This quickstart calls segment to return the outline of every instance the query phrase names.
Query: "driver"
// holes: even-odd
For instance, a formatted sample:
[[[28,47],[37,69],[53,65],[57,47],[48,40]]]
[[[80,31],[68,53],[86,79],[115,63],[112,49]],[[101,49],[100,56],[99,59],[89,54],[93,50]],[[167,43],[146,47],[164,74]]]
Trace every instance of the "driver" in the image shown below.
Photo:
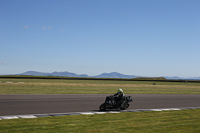
[[[119,88],[121,89],[118,89],[117,93],[113,95],[116,96],[115,101],[117,106],[120,106],[123,102],[125,98],[125,94],[123,93],[123,89]]]

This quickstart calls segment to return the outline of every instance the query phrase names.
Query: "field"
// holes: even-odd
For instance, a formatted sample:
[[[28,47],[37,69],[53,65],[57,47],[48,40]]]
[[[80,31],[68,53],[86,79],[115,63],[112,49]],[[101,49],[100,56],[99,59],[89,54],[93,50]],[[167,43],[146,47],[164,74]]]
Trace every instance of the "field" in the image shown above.
[[[145,81],[123,81],[101,80],[74,80],[52,79],[7,79],[0,78],[0,94],[111,94],[117,91],[118,88],[123,88],[125,93],[130,94],[200,94],[200,83],[180,82],[167,82]],[[156,83],[155,85],[153,84]]]
[[[186,133],[190,132],[192,133],[196,133],[200,132],[200,126],[199,128],[200,123],[199,118],[200,120],[200,108],[195,110],[187,110],[173,111],[151,112],[134,112],[130,113],[110,114],[83,115],[68,116],[48,117],[29,119],[22,119],[4,120],[0,120],[0,132],[5,133],[11,133],[13,132],[18,133],[24,132],[33,133],[38,132],[47,133],[53,133],[57,132],[62,133],[92,133],[90,132],[105,133],[109,132],[114,133],[133,133],[131,132],[138,133],[136,132],[143,133],[150,133],[154,132],[165,133]]]
[[[127,132],[141,132],[147,133],[156,132],[185,133],[190,132],[195,133],[200,131],[199,124],[200,126],[200,109],[196,109],[194,110],[166,111],[158,112],[129,112],[117,114],[109,114],[81,115],[52,117],[50,117],[27,119],[0,120],[0,132],[7,133],[14,132],[18,133],[25,132],[46,132],[50,133],[59,132],[79,133],[98,132],[96,133],[105,132]],[[0,94],[112,94],[116,92],[118,88],[123,88],[126,94],[200,94],[200,83],[180,82],[142,81],[125,81],[103,80],[77,80],[55,79],[18,79],[0,78]]]

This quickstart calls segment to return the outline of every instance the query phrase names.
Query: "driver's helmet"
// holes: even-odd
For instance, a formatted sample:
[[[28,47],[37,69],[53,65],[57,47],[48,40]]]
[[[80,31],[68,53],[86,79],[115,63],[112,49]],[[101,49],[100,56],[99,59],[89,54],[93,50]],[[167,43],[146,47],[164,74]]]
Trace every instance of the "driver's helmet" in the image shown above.
[[[117,93],[119,94],[123,93],[123,89],[120,88],[120,90],[119,88]]]

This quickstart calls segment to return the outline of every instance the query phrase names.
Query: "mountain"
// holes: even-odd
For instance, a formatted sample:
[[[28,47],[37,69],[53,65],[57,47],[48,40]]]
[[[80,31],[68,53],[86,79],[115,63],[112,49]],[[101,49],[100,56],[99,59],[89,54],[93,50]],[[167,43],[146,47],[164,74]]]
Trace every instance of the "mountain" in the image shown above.
[[[39,76],[46,76],[50,73],[45,73],[34,71],[29,71],[19,74],[16,75],[26,75]]]
[[[184,79],[176,76],[175,76],[173,77],[164,77],[167,79]]]
[[[103,73],[97,76],[93,76],[93,77],[98,78],[135,78],[138,76],[132,75],[126,75],[115,72],[110,72],[112,73]]]
[[[59,76],[74,77],[90,77],[88,75],[84,74],[78,75],[74,73],[66,72],[68,71],[62,72],[58,72],[46,73],[34,71],[29,71],[19,74],[16,75],[25,75],[40,76]]]
[[[25,75],[40,76],[58,76],[73,77],[86,77],[101,78],[135,78],[139,76],[131,75],[126,75],[115,72],[107,73],[103,73],[99,75],[95,76],[89,76],[85,74],[78,75],[78,74],[73,73],[65,71],[66,72],[56,72],[48,73],[33,71],[29,71],[19,74],[16,75]]]
[[[25,75],[40,76],[57,76],[72,77],[86,77],[101,78],[123,78],[128,79],[140,77],[142,76],[129,75],[125,75],[117,72],[106,73],[103,73],[99,75],[95,76],[89,76],[86,74],[82,74],[78,75],[78,74],[65,71],[66,72],[56,72],[48,73],[33,71],[29,71],[19,74],[15,74],[18,75]],[[164,76],[164,78],[169,79],[175,79],[179,80],[177,79],[193,80],[200,80],[200,77],[185,78],[177,77],[178,76],[170,77]]]
[[[183,80],[200,80],[200,77],[192,77],[188,78],[173,76],[175,77],[169,77],[165,76],[167,77],[163,77],[167,79],[178,80],[182,79]]]

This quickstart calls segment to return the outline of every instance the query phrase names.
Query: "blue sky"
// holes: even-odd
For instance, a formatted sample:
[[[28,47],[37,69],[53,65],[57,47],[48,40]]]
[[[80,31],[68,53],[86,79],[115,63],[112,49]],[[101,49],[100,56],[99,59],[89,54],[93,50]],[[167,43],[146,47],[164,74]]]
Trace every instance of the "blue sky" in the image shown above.
[[[200,71],[200,1],[198,0],[102,0],[0,0],[0,74],[16,74],[31,70],[43,72],[66,71],[73,72],[79,74],[87,74],[91,76],[100,74],[106,72],[118,72],[123,74],[145,76],[168,76],[191,77],[200,77]]]

